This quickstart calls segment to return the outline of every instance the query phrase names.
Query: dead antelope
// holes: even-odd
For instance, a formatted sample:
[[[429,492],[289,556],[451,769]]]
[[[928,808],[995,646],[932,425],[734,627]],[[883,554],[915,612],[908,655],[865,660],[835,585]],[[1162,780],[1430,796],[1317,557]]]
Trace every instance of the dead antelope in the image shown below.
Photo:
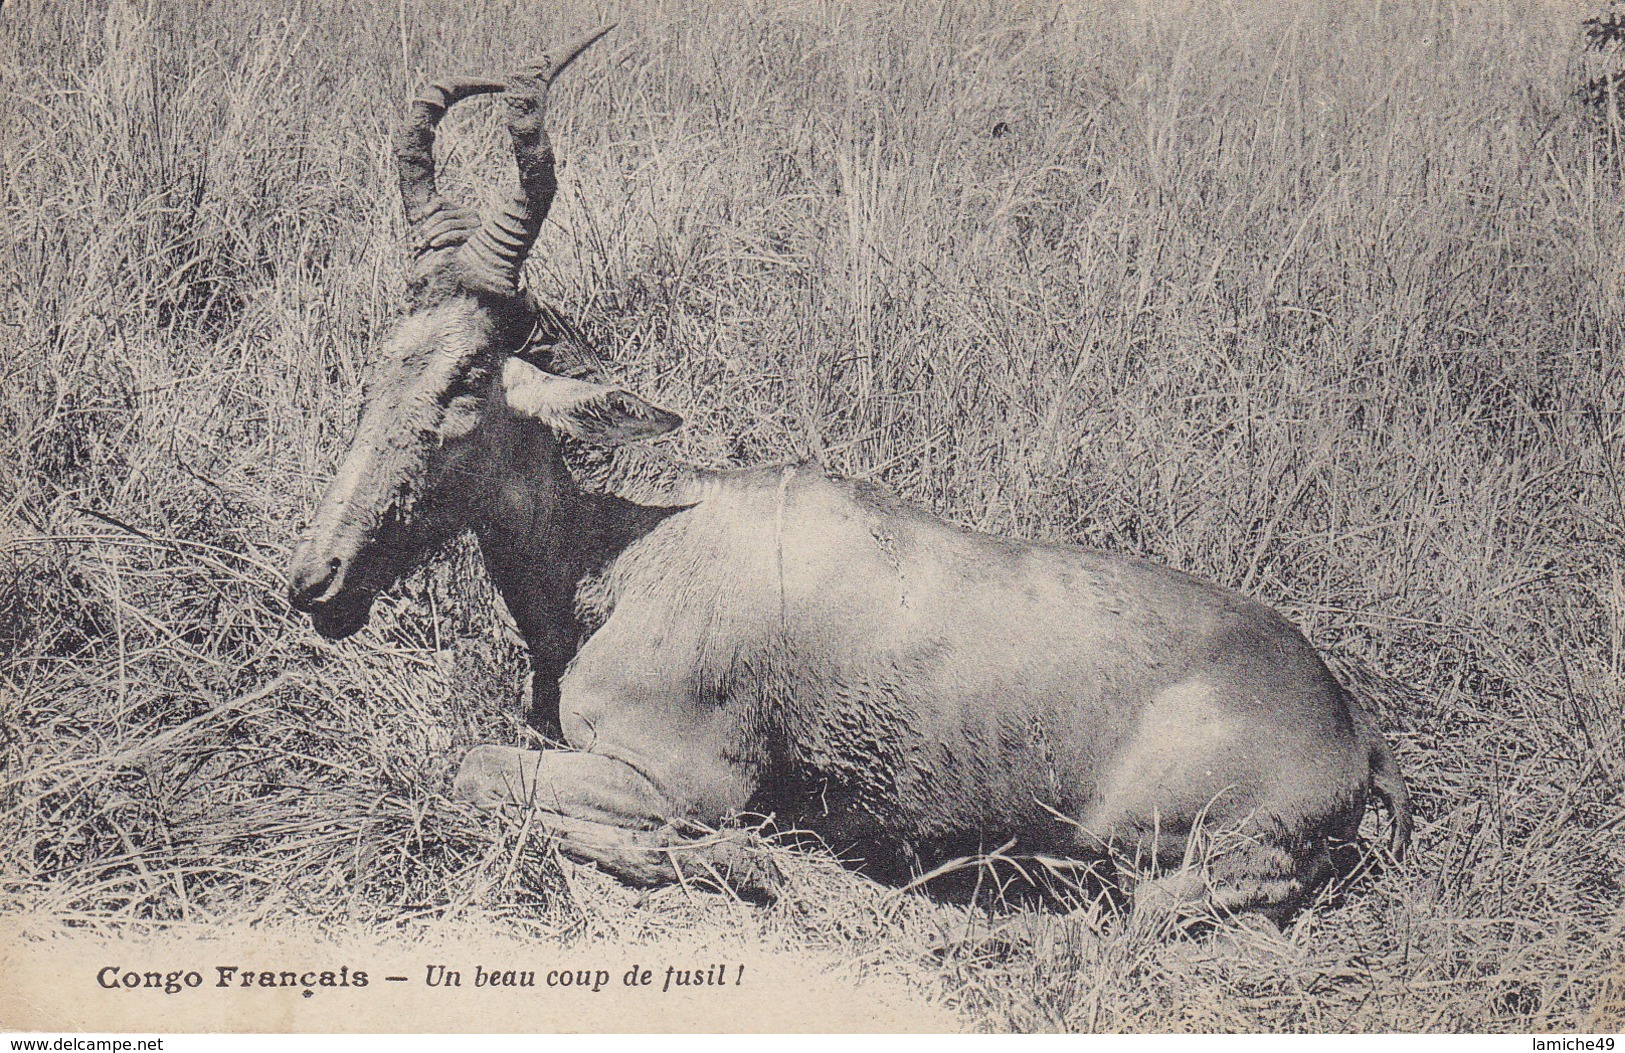
[[[289,570],[291,599],[326,637],[345,637],[365,624],[375,596],[447,539],[469,528],[534,657],[536,707],[559,720],[568,750],[477,746],[466,755],[455,792],[483,808],[529,806],[569,852],[640,884],[718,870],[747,881],[754,863],[734,842],[690,836],[752,813],[813,833],[875,877],[897,883],[983,850],[1083,863],[1108,857],[1172,871],[1162,886],[1220,907],[1286,917],[1332,869],[1332,849],[1353,839],[1372,790],[1392,815],[1391,849],[1402,852],[1412,827],[1407,795],[1392,754],[1304,638],[1276,612],[1231,590],[1135,558],[979,534],[941,521],[871,485],[829,478],[809,465],[689,475],[654,505],[579,490],[560,455],[559,435],[613,445],[669,432],[680,418],[620,389],[555,375],[530,337],[544,311],[520,286],[520,271],[555,194],[554,157],[543,123],[549,83],[599,34],[507,79],[443,81],[418,98],[399,140],[400,188],[415,237],[411,311],[382,347],[357,434]],[[481,225],[437,197],[432,149],[436,121],[460,98],[501,91],[521,184],[512,205]]]

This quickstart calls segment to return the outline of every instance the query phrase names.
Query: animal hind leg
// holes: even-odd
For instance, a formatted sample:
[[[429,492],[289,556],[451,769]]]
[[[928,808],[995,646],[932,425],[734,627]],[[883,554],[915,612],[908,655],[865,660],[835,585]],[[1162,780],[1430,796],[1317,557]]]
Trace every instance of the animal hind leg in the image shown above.
[[[1256,913],[1282,929],[1303,906],[1308,896],[1334,870],[1331,854],[1324,844],[1297,852],[1268,841],[1238,838],[1235,842],[1213,850],[1204,859],[1191,861],[1164,874],[1141,881],[1134,890],[1135,914],[1156,911],[1203,917],[1212,920]]]
[[[725,832],[696,837],[683,833],[670,817],[677,810],[643,775],[625,763],[597,754],[564,750],[537,751],[483,744],[468,751],[453,786],[453,796],[485,811],[513,809],[533,815],[569,857],[596,863],[627,883],[646,886],[682,881],[717,881],[750,898],[772,898],[783,880],[772,860],[736,833]]]

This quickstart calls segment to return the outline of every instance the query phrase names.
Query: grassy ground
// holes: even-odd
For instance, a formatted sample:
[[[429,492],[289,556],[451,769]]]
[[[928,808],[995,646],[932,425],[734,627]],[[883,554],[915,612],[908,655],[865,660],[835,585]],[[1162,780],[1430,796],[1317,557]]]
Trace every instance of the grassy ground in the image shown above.
[[[0,13],[0,327],[0,910],[38,938],[260,925],[314,934],[354,926],[414,939],[474,931],[554,948],[614,941],[744,942],[832,963],[854,984],[880,976],[972,1029],[1620,1029],[1625,999],[1625,212],[1616,124],[1581,111],[1580,9],[1542,3],[931,4],[715,3],[636,0],[591,11],[518,2],[11,0]],[[797,894],[764,909],[681,888],[639,896],[455,812],[446,772],[469,743],[517,740],[523,659],[466,542],[381,602],[368,632],[333,647],[285,608],[280,569],[354,423],[367,349],[398,303],[404,261],[386,136],[410,91],[429,75],[503,68],[603,16],[621,27],[560,85],[553,121],[564,185],[529,276],[606,350],[606,372],[688,417],[675,438],[595,473],[610,480],[670,461],[717,466],[807,457],[884,483],[962,524],[1137,553],[1237,586],[1278,606],[1370,691],[1420,809],[1414,856],[1308,912],[1278,941],[1240,927],[1207,944],[1074,919],[1000,954],[932,948],[1002,920],[879,888],[814,858],[788,860]],[[449,117],[442,152],[452,184],[488,196],[509,176],[488,104]]]

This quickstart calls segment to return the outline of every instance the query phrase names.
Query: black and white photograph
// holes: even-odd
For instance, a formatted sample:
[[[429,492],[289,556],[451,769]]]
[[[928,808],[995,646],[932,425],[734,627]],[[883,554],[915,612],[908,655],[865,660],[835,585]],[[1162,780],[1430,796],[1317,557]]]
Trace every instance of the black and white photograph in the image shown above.
[[[1625,1026],[1625,0],[2,0],[0,38],[0,1031],[57,1035],[646,1032],[1536,1035],[1609,1051]]]

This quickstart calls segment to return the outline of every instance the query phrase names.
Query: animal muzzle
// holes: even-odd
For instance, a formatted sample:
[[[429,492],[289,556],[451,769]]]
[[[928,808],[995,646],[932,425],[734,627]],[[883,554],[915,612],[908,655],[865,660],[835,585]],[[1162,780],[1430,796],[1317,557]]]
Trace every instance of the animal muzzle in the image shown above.
[[[339,639],[349,636],[364,626],[370,614],[373,592],[350,585],[354,556],[325,550],[312,539],[299,546],[290,567],[288,585],[289,602],[293,608],[311,615],[313,625],[321,635],[330,639]]]

